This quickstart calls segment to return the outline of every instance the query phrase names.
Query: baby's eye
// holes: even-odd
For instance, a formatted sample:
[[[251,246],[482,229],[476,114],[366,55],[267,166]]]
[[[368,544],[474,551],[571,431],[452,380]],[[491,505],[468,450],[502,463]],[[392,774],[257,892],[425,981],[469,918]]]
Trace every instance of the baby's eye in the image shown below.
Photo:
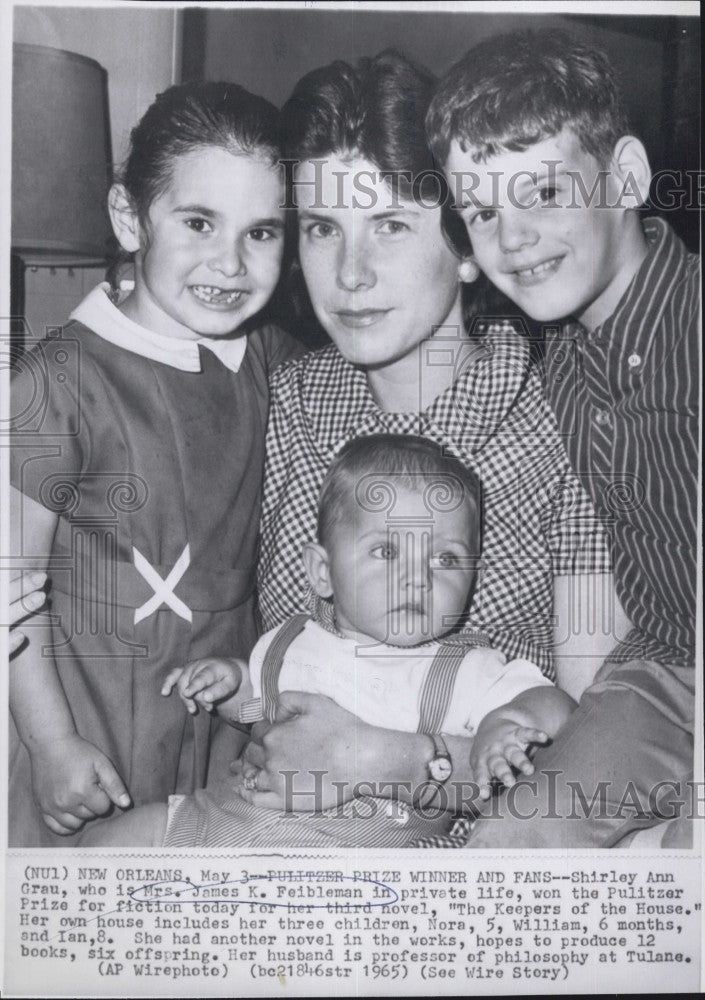
[[[370,549],[370,554],[373,558],[385,561],[390,561],[397,557],[397,552],[396,547],[388,543],[380,543]]]
[[[460,559],[455,553],[448,551],[432,556],[430,563],[432,569],[446,569],[457,568],[460,564]]]
[[[409,231],[410,226],[398,220],[390,219],[382,222],[378,228],[378,232],[384,235],[397,235],[403,232]]]
[[[187,218],[185,221],[187,226],[195,232],[198,233],[212,232],[212,226],[206,219],[199,217],[194,218]]]

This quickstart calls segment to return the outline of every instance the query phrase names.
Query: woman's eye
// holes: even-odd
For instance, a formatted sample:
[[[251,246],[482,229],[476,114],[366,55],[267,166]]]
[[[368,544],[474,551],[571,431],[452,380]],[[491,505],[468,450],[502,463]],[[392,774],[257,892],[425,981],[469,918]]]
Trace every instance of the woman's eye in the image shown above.
[[[380,543],[372,548],[370,551],[370,555],[374,558],[381,560],[388,561],[396,558],[397,553],[396,549],[393,545],[386,543]]]
[[[277,238],[277,234],[272,229],[261,227],[256,227],[248,232],[248,238],[256,242],[267,242]]]
[[[334,235],[335,231],[333,226],[327,223],[321,222],[315,222],[307,226],[305,230],[305,234],[315,239],[325,239]]]
[[[432,557],[431,562],[431,567],[434,569],[446,569],[459,567],[460,562],[459,557],[454,553],[449,551],[440,553]]]
[[[384,235],[397,235],[401,233],[409,231],[409,226],[406,224],[397,220],[393,220],[389,219],[381,223],[378,229],[378,232]]]
[[[212,231],[212,227],[207,220],[199,217],[186,219],[186,225],[196,233],[204,233]]]

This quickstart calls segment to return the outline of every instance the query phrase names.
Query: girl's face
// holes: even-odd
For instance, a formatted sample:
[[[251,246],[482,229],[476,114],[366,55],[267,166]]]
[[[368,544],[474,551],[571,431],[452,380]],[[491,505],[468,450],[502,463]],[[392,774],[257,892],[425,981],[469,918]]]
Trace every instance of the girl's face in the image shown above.
[[[343,356],[355,365],[387,369],[415,358],[417,346],[442,325],[462,330],[461,288],[458,271],[460,263],[446,243],[441,230],[441,210],[397,197],[372,162],[356,159],[354,163],[332,155],[324,160],[304,161],[296,168],[295,187],[299,224],[299,258],[315,314]]]
[[[127,312],[137,323],[165,336],[186,339],[223,336],[232,332],[264,306],[278,282],[284,241],[283,186],[279,169],[252,155],[237,155],[218,147],[204,147],[177,157],[167,190],[150,204],[147,225],[139,231],[139,248],[135,255],[135,286]]]

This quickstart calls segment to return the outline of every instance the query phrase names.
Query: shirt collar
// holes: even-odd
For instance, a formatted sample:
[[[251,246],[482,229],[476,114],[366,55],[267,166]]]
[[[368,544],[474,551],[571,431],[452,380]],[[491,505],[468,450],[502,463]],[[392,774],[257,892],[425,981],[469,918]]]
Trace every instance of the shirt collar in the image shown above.
[[[647,253],[639,268],[612,315],[596,328],[594,335],[603,337],[608,344],[613,336],[621,350],[638,351],[642,358],[646,357],[664,312],[671,298],[674,285],[682,276],[681,266],[687,255],[687,249],[665,220],[655,217],[643,220],[644,233],[648,246]]]
[[[529,342],[508,321],[494,323],[482,330],[484,352],[463,363],[464,338],[455,345],[450,341],[449,355],[458,373],[457,378],[424,412],[392,413],[381,410],[372,397],[364,372],[349,363],[332,344],[316,354],[312,368],[321,374],[312,380],[307,401],[307,418],[314,427],[318,443],[328,450],[331,458],[351,438],[377,432],[410,433],[437,437],[455,453],[454,439],[462,439],[464,451],[472,453],[498,432],[524,386],[529,362]]]
[[[165,364],[182,371],[197,372],[202,370],[199,352],[200,345],[216,355],[224,366],[236,373],[239,369],[246,351],[247,339],[244,335],[231,339],[205,337],[198,340],[186,340],[164,336],[156,333],[136,323],[123,314],[110,298],[110,285],[105,282],[94,288],[71,314],[70,318],[81,322],[103,339],[115,345],[151,360]],[[121,288],[129,289],[133,283],[122,282]]]

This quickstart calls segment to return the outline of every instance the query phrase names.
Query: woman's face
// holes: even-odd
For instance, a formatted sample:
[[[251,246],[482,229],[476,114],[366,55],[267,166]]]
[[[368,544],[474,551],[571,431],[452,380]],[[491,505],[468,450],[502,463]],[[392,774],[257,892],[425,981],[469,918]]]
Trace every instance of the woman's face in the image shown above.
[[[295,170],[295,195],[298,211],[300,261],[311,301],[318,319],[343,356],[351,363],[365,367],[386,368],[414,355],[419,344],[441,326],[462,330],[461,287],[458,274],[459,261],[445,242],[441,229],[441,209],[397,197],[374,165],[366,160],[342,160],[333,154],[324,160],[304,161]]]

